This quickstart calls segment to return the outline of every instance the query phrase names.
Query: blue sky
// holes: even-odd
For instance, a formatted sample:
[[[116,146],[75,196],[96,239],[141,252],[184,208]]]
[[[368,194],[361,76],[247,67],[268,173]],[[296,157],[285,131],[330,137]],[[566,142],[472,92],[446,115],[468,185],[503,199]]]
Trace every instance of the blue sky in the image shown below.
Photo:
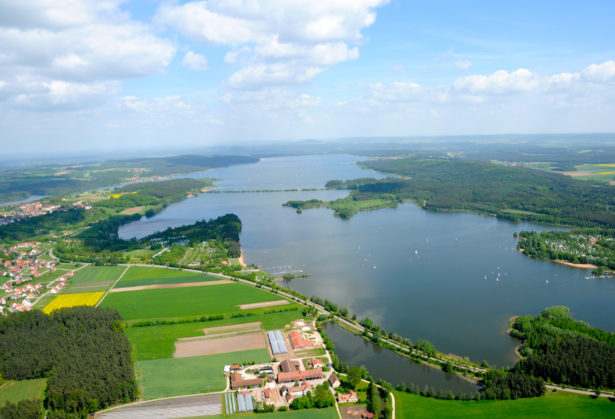
[[[196,1],[46,0],[18,1],[0,0],[0,128],[9,153],[154,148],[200,148],[215,144],[311,138],[522,133],[615,132],[615,3],[611,1],[542,1],[538,2],[353,0],[223,0]]]

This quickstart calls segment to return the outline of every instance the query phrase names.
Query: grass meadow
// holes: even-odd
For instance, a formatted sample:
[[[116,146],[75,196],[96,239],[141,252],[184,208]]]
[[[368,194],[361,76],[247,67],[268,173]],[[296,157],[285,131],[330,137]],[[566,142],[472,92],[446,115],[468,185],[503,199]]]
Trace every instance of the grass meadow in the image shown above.
[[[101,304],[102,307],[116,308],[119,312],[125,321],[137,320],[183,318],[193,316],[241,312],[237,305],[277,300],[277,296],[244,284],[233,283],[199,287],[173,288],[112,293],[108,294]]]
[[[267,349],[252,350],[185,358],[169,358],[136,362],[136,368],[141,387],[142,395],[145,400],[166,397],[217,391],[223,390],[226,386],[226,381],[223,371],[224,365],[245,363],[253,361],[258,362],[265,362],[270,360]]]
[[[396,417],[400,419],[420,417],[441,418],[475,418],[479,417],[500,418],[553,418],[557,417],[566,418],[615,418],[615,402],[610,401],[605,398],[593,399],[588,396],[559,392],[555,393],[549,392],[544,397],[501,401],[503,400],[492,401],[470,402],[439,400],[395,391],[396,407]]]
[[[184,283],[220,280],[219,278],[199,273],[179,270],[153,267],[138,267],[132,266],[117,284],[116,288],[163,284]]]
[[[37,379],[14,381],[6,381],[0,388],[0,406],[6,405],[7,400],[16,403],[22,400],[30,400],[43,399],[43,393],[46,386],[46,378],[40,378],[42,379]]]

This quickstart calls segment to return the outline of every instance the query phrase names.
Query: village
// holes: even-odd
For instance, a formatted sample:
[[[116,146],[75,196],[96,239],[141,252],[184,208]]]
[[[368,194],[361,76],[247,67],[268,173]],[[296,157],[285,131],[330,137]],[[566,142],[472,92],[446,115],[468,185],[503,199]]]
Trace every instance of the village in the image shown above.
[[[25,203],[19,205],[15,204],[4,207],[3,211],[0,211],[0,226],[6,225],[24,219],[38,216],[51,214],[58,211],[66,211],[70,209],[81,208],[87,210],[92,208],[90,205],[81,201],[77,201],[67,206],[63,206],[51,204],[44,204],[40,201],[35,201],[31,202]]]
[[[0,314],[6,315],[10,312],[30,311],[35,304],[43,297],[48,294],[56,294],[62,290],[74,273],[72,270],[64,269],[58,270],[55,260],[48,255],[46,246],[38,242],[23,242],[8,248],[0,248],[0,254],[4,254],[4,258],[0,260],[0,275],[4,280],[0,288],[4,291],[4,295],[0,297]]]
[[[338,403],[345,404],[359,403],[360,399],[355,391],[342,388],[340,379],[333,370],[330,355],[326,349],[322,338],[316,329],[314,321],[309,322],[299,320],[294,322],[290,332],[284,332],[279,330],[266,332],[268,348],[272,357],[272,362],[253,365],[225,365],[224,372],[228,380],[227,390],[236,391],[225,394],[224,403],[227,415],[253,411],[255,407],[274,406],[276,410],[289,408],[295,399],[306,396],[310,393],[314,396],[316,387],[324,386],[335,398]],[[373,414],[362,408],[359,418],[372,418]],[[313,356],[320,353],[324,355]]]

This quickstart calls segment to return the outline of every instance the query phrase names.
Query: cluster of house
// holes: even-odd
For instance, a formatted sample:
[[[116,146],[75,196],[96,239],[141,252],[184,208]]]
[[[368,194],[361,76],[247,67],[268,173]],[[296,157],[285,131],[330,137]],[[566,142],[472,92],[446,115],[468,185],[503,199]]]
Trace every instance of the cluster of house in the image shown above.
[[[293,398],[304,396],[307,392],[312,391],[311,381],[325,378],[322,368],[325,364],[320,360],[311,361],[310,366],[317,366],[310,369],[303,369],[301,360],[286,360],[279,363],[263,366],[257,370],[258,378],[249,377],[245,379],[240,372],[241,368],[238,364],[229,366],[231,389],[238,389],[260,387],[264,385],[266,381],[277,384],[276,388],[280,396],[284,398],[288,404]],[[263,395],[266,400],[271,398],[272,388],[264,388]],[[265,375],[267,378],[260,378]]]
[[[39,201],[35,201],[15,206],[13,206],[7,211],[0,213],[0,225],[6,225],[10,223],[18,221],[22,219],[49,214],[59,211],[64,211],[75,208],[91,209],[91,206],[80,201],[74,202],[71,206],[63,207],[65,206],[46,204],[48,205],[44,205]]]
[[[269,365],[262,366],[252,373],[250,377],[246,377],[241,372],[242,367],[238,365],[231,365],[226,367],[225,371],[230,374],[231,390],[257,389],[260,400],[270,403],[277,401],[288,405],[296,398],[304,396],[309,392],[313,392],[315,386],[327,381],[333,391],[341,385],[340,380],[333,371],[327,378],[323,372],[324,362],[318,358],[306,362],[311,369],[303,369],[301,360],[287,360]],[[341,403],[354,403],[359,402],[359,397],[356,392],[351,390],[346,393],[337,393],[337,400]]]
[[[55,261],[40,260],[36,257],[40,255],[39,242],[23,242],[6,249],[0,249],[5,254],[17,254],[13,260],[0,260],[3,269],[0,274],[7,279],[0,287],[6,295],[0,298],[0,315],[8,312],[29,311],[33,305],[31,300],[40,296],[45,287],[41,282],[35,284],[34,280],[40,277],[43,271],[55,272]],[[50,288],[48,292],[57,293],[67,285],[68,278],[74,275],[71,271],[46,284],[46,288]],[[10,299],[11,303],[7,305]]]

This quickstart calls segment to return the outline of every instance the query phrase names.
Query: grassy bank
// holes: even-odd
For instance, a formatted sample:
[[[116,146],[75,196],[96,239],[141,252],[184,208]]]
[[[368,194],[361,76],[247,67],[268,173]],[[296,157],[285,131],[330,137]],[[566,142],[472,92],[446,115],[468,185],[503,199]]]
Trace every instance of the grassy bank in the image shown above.
[[[593,418],[612,418],[615,414],[615,403],[605,398],[593,399],[588,396],[560,392],[550,393],[543,397],[526,399],[483,401],[478,402],[470,401],[457,401],[439,400],[422,396],[394,391],[396,403],[396,417],[400,419],[425,417],[434,418],[474,418],[478,417],[501,418],[535,418],[558,417]]]

